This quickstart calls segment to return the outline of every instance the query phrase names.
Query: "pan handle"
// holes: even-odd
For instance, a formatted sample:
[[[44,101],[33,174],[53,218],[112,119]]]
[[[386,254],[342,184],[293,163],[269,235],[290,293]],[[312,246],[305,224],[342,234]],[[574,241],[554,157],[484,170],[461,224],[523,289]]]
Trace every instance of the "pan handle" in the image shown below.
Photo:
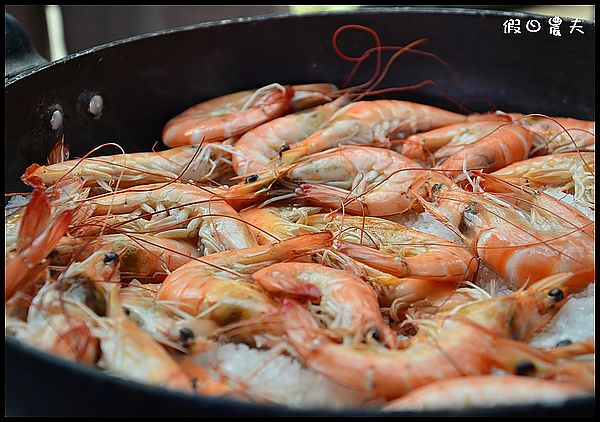
[[[5,80],[9,79],[25,71],[48,62],[44,58],[40,56],[31,43],[28,36],[16,19],[11,15],[5,11]]]

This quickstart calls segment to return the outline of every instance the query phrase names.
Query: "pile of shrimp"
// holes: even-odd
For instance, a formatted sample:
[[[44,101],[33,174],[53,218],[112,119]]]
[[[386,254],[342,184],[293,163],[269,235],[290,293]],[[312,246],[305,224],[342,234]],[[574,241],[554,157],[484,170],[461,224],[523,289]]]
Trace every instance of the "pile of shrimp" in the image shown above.
[[[200,102],[166,122],[162,135],[166,151],[93,156],[103,145],[81,158],[69,160],[68,146],[61,137],[44,164],[31,164],[21,178],[32,190],[25,205],[7,207],[5,221],[5,332],[24,343],[124,378],[204,396],[222,396],[259,403],[278,403],[273,397],[250,388],[252,375],[236,377],[218,367],[208,365],[202,357],[228,343],[291,358],[309,371],[353,392],[357,405],[389,411],[460,408],[531,403],[553,403],[594,394],[594,337],[578,342],[566,338],[553,347],[534,347],[529,340],[549,327],[563,306],[594,282],[595,122],[564,117],[500,112],[462,114],[408,101],[363,98],[381,92],[374,89],[381,79],[380,74],[367,83],[343,89],[325,82],[291,86],[277,83]],[[451,240],[408,227],[401,222],[422,215],[433,217],[453,233]],[[504,296],[487,289],[492,274],[512,287]],[[394,53],[417,52],[417,42],[405,47],[389,47]],[[353,60],[359,66],[371,53],[384,51],[375,35],[378,47]]]

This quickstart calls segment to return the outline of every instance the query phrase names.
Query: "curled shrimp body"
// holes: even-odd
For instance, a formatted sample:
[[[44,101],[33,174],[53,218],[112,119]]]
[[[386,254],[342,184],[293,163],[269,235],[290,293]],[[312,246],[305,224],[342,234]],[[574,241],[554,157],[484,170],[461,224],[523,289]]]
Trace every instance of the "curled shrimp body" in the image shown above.
[[[390,137],[401,132],[406,135],[447,125],[467,121],[469,117],[430,106],[403,101],[391,100],[377,100],[373,101],[359,101],[346,106],[334,114],[326,126],[290,149],[282,153],[282,164],[291,164],[303,157],[309,155],[342,145],[363,145],[388,146]]]
[[[299,162],[281,176],[284,181],[299,184],[299,192],[300,196],[317,205],[337,209],[343,209],[349,213],[373,216],[385,216],[403,213],[411,208],[413,201],[406,191],[412,182],[421,172],[422,167],[414,161],[388,149],[369,147],[346,146],[334,149]]]
[[[547,117],[535,115],[526,115],[515,113],[509,113],[510,117],[521,125],[540,137],[543,141],[537,149],[544,153],[553,154],[576,151],[595,151],[595,121],[580,120],[571,118],[557,117]]]
[[[514,163],[491,174],[506,181],[520,186],[552,188],[574,195],[577,203],[590,208],[595,208],[595,157],[593,152],[569,153],[545,155]]]
[[[425,175],[414,186],[427,185],[431,201],[418,197],[421,204],[437,219],[455,232],[487,266],[507,280],[518,285],[564,271],[576,271],[595,267],[593,252],[595,235],[593,222],[572,207],[542,192],[537,192],[524,188],[517,188],[485,174],[479,174],[486,184],[486,189],[499,193],[482,192],[474,193],[464,191],[444,176],[437,174]]]
[[[172,181],[180,178],[185,181],[203,182],[220,177],[226,173],[230,167],[227,151],[230,147],[215,143],[204,145],[198,152],[198,147],[186,146],[158,152],[145,152],[93,157],[77,160],[72,160],[44,166],[36,164],[29,166],[21,178],[27,184],[33,186],[41,184],[47,186],[53,185],[64,177],[84,179],[87,186],[101,185],[111,187],[118,181],[121,188],[130,186]]]
[[[499,115],[490,115],[490,120],[494,119],[497,121],[483,121],[460,123],[450,125],[439,128],[433,130],[412,135],[405,139],[393,141],[394,149],[398,152],[408,157],[423,163],[427,163],[432,162],[433,165],[440,165],[449,157],[455,154],[466,145],[473,143],[489,134],[503,124],[504,118],[500,121],[494,117]]]
[[[265,170],[279,157],[280,150],[286,145],[292,145],[307,138],[321,127],[335,112],[348,103],[347,97],[340,97],[335,101],[306,110],[278,118],[263,124],[254,129],[247,132],[235,143],[232,158],[233,167],[237,175],[255,174]]]
[[[248,276],[260,269],[281,261],[296,258],[316,250],[330,246],[332,237],[330,233],[320,233],[312,235],[296,237],[273,245],[267,245],[235,250],[214,254],[204,257],[199,261],[192,262],[181,267],[166,278],[158,293],[157,299],[175,304],[181,309],[193,315],[205,314],[220,325],[277,312],[277,306],[275,302],[252,283],[244,282],[243,275]]]
[[[252,277],[260,286],[272,295],[304,299],[317,303],[311,306],[329,329],[337,336],[350,342],[380,340],[394,348],[396,342],[395,337],[381,316],[376,294],[363,280],[345,271],[329,268],[319,264],[307,263],[294,263],[288,262],[275,264],[254,273]]]
[[[476,407],[511,406],[521,404],[539,404],[543,403],[552,404],[569,399],[588,395],[585,389],[573,384],[511,375],[505,376],[497,376],[485,375],[483,376],[470,376],[448,379],[432,383],[407,394],[403,397],[392,402],[385,407],[386,411],[415,410],[462,409]]]
[[[336,90],[335,85],[325,84],[310,84],[293,87],[285,86],[275,83],[258,89],[244,91],[227,95],[202,102],[189,108],[167,122],[164,128],[162,137],[164,144],[170,147],[189,145],[197,145],[203,142],[216,142],[240,135],[263,123],[286,114],[290,110],[299,110],[329,101],[327,93]]]
[[[502,297],[468,303],[453,309],[451,313],[439,314],[421,324],[417,333],[403,350],[393,350],[367,345],[351,347],[334,343],[324,335],[318,323],[306,309],[290,300],[285,301],[282,307],[283,320],[289,339],[302,358],[306,365],[337,382],[363,392],[390,399],[399,397],[421,386],[444,379],[473,375],[486,375],[495,367],[504,368],[530,356],[530,352],[502,341],[509,338],[526,339],[549,323],[572,292],[580,290],[593,281],[594,273],[589,271],[585,273],[564,273],[541,280],[527,289]]]
[[[92,198],[85,203],[94,207],[93,216],[104,216],[108,213],[127,215],[127,220],[134,222],[138,230],[164,237],[179,238],[188,238],[199,237],[199,245],[206,254],[232,249],[256,246],[256,241],[245,223],[241,221],[237,212],[223,200],[216,197],[206,190],[195,186],[179,183],[145,185]],[[144,213],[151,213],[150,221],[143,218]]]
[[[466,176],[462,173],[466,170],[478,169],[487,173],[495,171],[515,162],[528,158],[534,146],[535,134],[521,127],[511,125],[500,127],[477,141],[461,148],[455,153],[446,159],[440,168],[444,171],[446,175],[451,176],[458,180],[462,180]]]

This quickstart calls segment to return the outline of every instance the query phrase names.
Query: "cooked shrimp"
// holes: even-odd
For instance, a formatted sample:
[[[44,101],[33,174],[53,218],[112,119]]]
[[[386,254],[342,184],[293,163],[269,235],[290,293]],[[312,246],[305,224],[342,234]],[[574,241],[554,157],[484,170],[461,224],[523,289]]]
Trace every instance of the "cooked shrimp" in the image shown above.
[[[321,127],[335,112],[348,103],[348,97],[340,97],[335,101],[303,111],[275,119],[247,132],[235,143],[232,158],[233,167],[237,175],[255,174],[267,169],[272,162],[276,159],[284,146],[294,144],[305,139]]]
[[[294,184],[300,184],[299,195],[314,204],[335,209],[342,209],[349,213],[376,216],[385,216],[403,213],[411,208],[414,200],[407,194],[407,190],[412,182],[421,172],[422,167],[414,161],[388,149],[369,147],[346,146],[330,150],[322,154],[308,157],[281,174],[279,179]]]
[[[464,170],[478,169],[488,173],[502,168],[517,161],[525,160],[533,149],[536,136],[531,132],[521,127],[510,125],[500,127],[477,141],[461,148],[455,153],[447,158],[440,167],[447,175],[459,180],[465,179]]]
[[[595,159],[594,152],[575,152],[571,153],[554,154],[536,157],[514,163],[491,174],[515,185],[534,187],[553,188],[574,195],[578,204],[594,209],[595,205]]]
[[[543,153],[552,154],[576,151],[595,151],[595,121],[580,120],[571,118],[555,117],[546,117],[539,115],[526,115],[515,113],[509,113],[510,117],[529,130],[537,134],[543,141],[538,148]]]
[[[422,163],[430,163],[434,165],[440,165],[449,157],[456,153],[465,146],[483,138],[502,125],[506,118],[499,115],[489,115],[491,119],[496,121],[483,121],[459,123],[446,126],[429,131],[412,135],[405,139],[392,141],[395,150],[410,158],[417,160]],[[502,117],[496,120],[495,116]]]
[[[391,347],[395,347],[396,340],[394,335],[382,318],[376,294],[363,280],[345,271],[329,268],[319,264],[307,263],[294,263],[289,262],[275,264],[254,273],[252,277],[260,286],[272,295],[304,299],[317,303],[310,307],[332,332],[334,336],[343,339],[345,343],[350,343],[375,340],[384,342]]]
[[[207,254],[232,249],[256,246],[256,241],[246,225],[239,216],[226,202],[200,187],[179,183],[171,183],[140,186],[92,198],[84,203],[94,207],[93,215],[103,216],[110,212],[114,214],[128,214],[128,220],[135,223],[139,231],[153,233],[158,236],[174,238],[188,238],[199,237],[199,247]],[[150,220],[143,219],[145,213],[151,214]]]
[[[409,410],[467,409],[473,407],[513,406],[523,404],[550,404],[555,405],[559,402],[569,399],[588,395],[585,389],[573,384],[531,378],[519,376],[485,376],[470,376],[441,380],[417,389],[387,405],[384,409],[388,411]]]
[[[255,231],[260,243],[273,243],[273,239],[264,233],[270,233],[281,239],[309,233],[328,231],[337,239],[335,248],[316,254],[316,260],[329,267],[347,271],[367,281],[378,295],[380,306],[391,307],[391,316],[398,320],[408,308],[422,312],[435,312],[440,306],[461,303],[465,300],[472,300],[472,293],[457,289],[457,282],[469,280],[477,264],[468,250],[449,241],[411,229],[394,222],[373,217],[355,217],[338,214],[319,214],[320,208],[312,207],[266,207],[244,209],[241,213],[244,220],[265,231]],[[423,266],[424,272],[413,266],[414,276],[409,277],[405,274],[400,277],[391,274],[403,272],[399,268],[404,257],[432,264]],[[381,249],[383,263],[376,264],[361,258],[360,252],[364,249],[369,253]],[[381,266],[392,268],[382,271]],[[343,248],[351,248],[348,252]]]
[[[321,373],[334,381],[363,392],[390,399],[399,397],[421,386],[444,379],[464,376],[489,374],[494,367],[504,368],[530,356],[532,352],[502,341],[509,338],[526,339],[549,323],[563,305],[570,294],[583,288],[594,280],[594,271],[575,273],[563,273],[541,280],[528,288],[509,295],[465,304],[454,309],[450,313],[440,314],[422,323],[417,333],[403,350],[393,350],[367,345],[351,347],[334,343],[325,336],[321,327],[307,310],[290,300],[284,300],[281,311],[288,338],[307,366]]]
[[[115,234],[113,235],[105,235],[91,240],[85,237],[63,237],[54,248],[49,258],[51,265],[67,265],[74,256],[83,258],[100,249],[118,254],[121,262],[121,277],[129,279],[133,277],[144,280],[158,281],[168,273],[201,256],[197,248],[184,240],[166,238],[140,234]]]
[[[105,292],[99,286],[98,282],[118,282],[118,259],[110,259],[102,252],[97,252],[83,261],[71,264],[56,282],[49,281],[39,290],[33,299],[28,311],[27,322],[22,328],[16,331],[17,338],[31,345],[67,358],[91,364],[95,363],[98,357],[98,341],[93,332],[96,322],[90,312],[96,315],[104,315],[106,310]]]
[[[239,276],[250,275],[260,269],[281,261],[293,259],[311,252],[330,246],[332,237],[330,233],[320,233],[312,235],[297,237],[272,245],[267,245],[229,251],[210,255],[181,267],[166,278],[158,293],[158,300],[166,301],[193,315],[205,314],[219,325],[223,325],[240,320],[275,313],[278,307],[273,300],[254,285],[243,281]]]
[[[377,100],[373,101],[361,101],[350,104],[335,113],[331,118],[326,126],[303,141],[298,143],[290,149],[283,152],[281,156],[283,164],[291,164],[303,157],[309,155],[342,145],[359,145],[390,146],[389,138],[402,132],[406,136],[419,131],[427,130],[456,123],[468,121],[469,117],[426,105],[394,100]]]
[[[104,185],[109,189],[115,186],[118,181],[121,188],[137,185],[149,184],[176,180],[202,182],[218,178],[226,173],[230,169],[229,151],[231,147],[218,143],[204,144],[200,149],[196,146],[185,146],[159,152],[145,152],[92,157],[43,166],[36,164],[29,166],[21,178],[25,183],[31,186],[43,185],[50,186],[65,177],[84,179],[86,186]]]
[[[99,364],[111,373],[125,378],[180,390],[191,391],[191,381],[186,374],[164,348],[157,343],[132,321],[127,316],[123,309],[119,297],[120,284],[112,283],[106,287],[108,292],[107,318],[104,318],[99,322],[101,326],[97,335],[100,339],[100,345],[102,352],[102,357]]]
[[[454,231],[488,267],[507,280],[517,285],[539,280],[550,275],[565,271],[576,271],[595,267],[594,256],[594,223],[570,206],[548,195],[525,188],[515,188],[499,179],[481,173],[480,177],[486,182],[487,190],[493,182],[496,193],[479,192],[475,193],[464,191],[447,178],[437,173],[433,173],[416,180],[413,189],[417,190],[419,185],[426,185],[431,199],[429,201],[417,196],[420,202],[434,217]]]
[[[335,90],[335,86],[328,84],[299,85],[295,87],[285,86],[276,83],[254,90],[249,90],[231,94],[205,101],[189,108],[167,122],[163,130],[162,138],[165,145],[172,147],[220,141],[240,135],[261,124],[285,114],[290,110],[300,110],[306,107],[310,107],[331,100],[325,93]]]
[[[160,285],[142,285],[138,280],[134,280],[125,288],[121,289],[119,296],[125,314],[141,328],[159,343],[194,354],[208,350],[214,346],[214,342],[207,338],[218,328],[215,323],[207,319],[197,318],[183,312],[172,305],[160,302],[156,299]]]
[[[44,266],[44,260],[59,240],[65,233],[72,218],[72,211],[68,210],[64,211],[52,221],[49,200],[42,188],[35,188],[21,219],[15,249],[5,252],[5,302],[9,299],[20,289],[24,289],[37,279]]]

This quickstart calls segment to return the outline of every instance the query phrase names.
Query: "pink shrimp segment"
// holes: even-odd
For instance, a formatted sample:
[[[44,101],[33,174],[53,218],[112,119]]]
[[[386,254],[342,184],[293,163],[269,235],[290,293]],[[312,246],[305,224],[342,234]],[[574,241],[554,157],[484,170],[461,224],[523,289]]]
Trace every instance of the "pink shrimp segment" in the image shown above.
[[[595,121],[581,120],[571,118],[559,117],[546,117],[539,115],[526,115],[515,113],[509,113],[510,117],[524,127],[533,132],[543,139],[540,149],[542,153],[554,154],[558,153],[578,151],[595,151]]]
[[[235,144],[232,159],[233,168],[238,175],[255,174],[265,170],[278,158],[281,148],[286,145],[292,145],[305,139],[321,127],[329,118],[335,112],[348,103],[348,97],[340,97],[335,101],[310,109],[278,118],[263,124],[243,135]]]
[[[54,246],[65,233],[72,218],[73,212],[69,210],[63,212],[52,221],[51,217],[49,200],[43,189],[36,187],[23,215],[16,244],[16,250],[5,254],[5,302],[9,299],[20,289],[24,289],[31,283],[35,281],[43,267],[43,261],[50,252]]]
[[[241,135],[261,124],[285,114],[290,110],[296,111],[332,100],[325,94],[336,89],[335,85],[325,84],[310,84],[293,87],[276,84],[272,84],[255,90],[249,90],[231,94],[205,101],[189,108],[170,120],[164,127],[162,136],[164,144],[171,147],[221,141],[233,137]]]
[[[484,137],[496,129],[504,123],[507,118],[499,119],[495,116],[502,116],[493,114],[489,116],[490,121],[481,121],[461,123],[445,126],[433,130],[412,135],[405,139],[397,140],[392,141],[395,150],[410,158],[417,160],[423,163],[430,163],[434,165],[440,165],[449,157],[456,153],[465,146],[474,142]]]
[[[466,178],[463,174],[464,170],[478,169],[486,172],[492,172],[518,161],[526,159],[529,155],[533,148],[536,137],[533,133],[523,128],[512,125],[500,127],[477,141],[462,148],[457,152],[446,160],[441,167],[445,174],[453,177],[458,180]]]
[[[415,389],[439,380],[474,375],[487,375],[495,368],[513,371],[516,363],[524,359],[534,359],[542,365],[550,358],[508,339],[525,340],[546,326],[566,302],[566,298],[574,292],[579,291],[594,280],[594,270],[577,273],[561,273],[541,280],[528,288],[506,296],[465,304],[449,313],[438,314],[423,325],[405,348],[398,350],[363,345],[351,347],[334,343],[325,336],[321,327],[308,311],[294,301],[287,299],[283,302],[281,312],[289,339],[307,366],[337,382],[360,391],[389,399],[400,397]]]
[[[406,136],[419,131],[427,130],[456,123],[468,121],[469,117],[430,106],[402,101],[390,100],[378,100],[355,102],[343,108],[334,114],[326,126],[290,149],[282,153],[282,164],[291,164],[305,156],[342,145],[362,145],[389,146],[389,138],[394,135],[403,132]]]
[[[485,375],[455,378],[439,381],[422,387],[391,403],[384,408],[388,411],[410,410],[463,409],[473,407],[490,407],[504,405],[511,405],[534,403],[544,403],[553,404],[560,401],[586,395],[586,390],[573,384],[515,376],[495,376]]]
[[[455,231],[486,265],[506,279],[517,285],[537,280],[564,271],[578,271],[595,267],[594,256],[594,233],[593,222],[568,205],[548,195],[523,188],[515,188],[508,184],[481,173],[480,177],[485,181],[488,190],[495,184],[493,191],[500,193],[476,193],[466,192],[440,174],[426,175],[415,181],[414,189],[422,183],[429,185],[432,201],[428,202],[419,197],[419,201],[435,218]]]
[[[328,151],[322,154],[309,157],[297,164],[283,176],[286,180],[296,183],[301,183],[300,190],[302,197],[317,205],[343,210],[350,213],[374,216],[383,216],[403,213],[411,208],[412,200],[406,192],[412,182],[421,172],[422,167],[414,161],[388,149],[360,146],[345,146]]]
[[[278,263],[258,271],[251,276],[263,288],[272,295],[305,299],[318,303],[319,314],[321,318],[326,320],[328,328],[334,332],[339,331],[343,336],[358,337],[360,341],[380,340],[394,348],[397,342],[393,333],[382,318],[375,292],[364,282],[360,278],[345,271],[329,268],[319,264],[307,263]]]

